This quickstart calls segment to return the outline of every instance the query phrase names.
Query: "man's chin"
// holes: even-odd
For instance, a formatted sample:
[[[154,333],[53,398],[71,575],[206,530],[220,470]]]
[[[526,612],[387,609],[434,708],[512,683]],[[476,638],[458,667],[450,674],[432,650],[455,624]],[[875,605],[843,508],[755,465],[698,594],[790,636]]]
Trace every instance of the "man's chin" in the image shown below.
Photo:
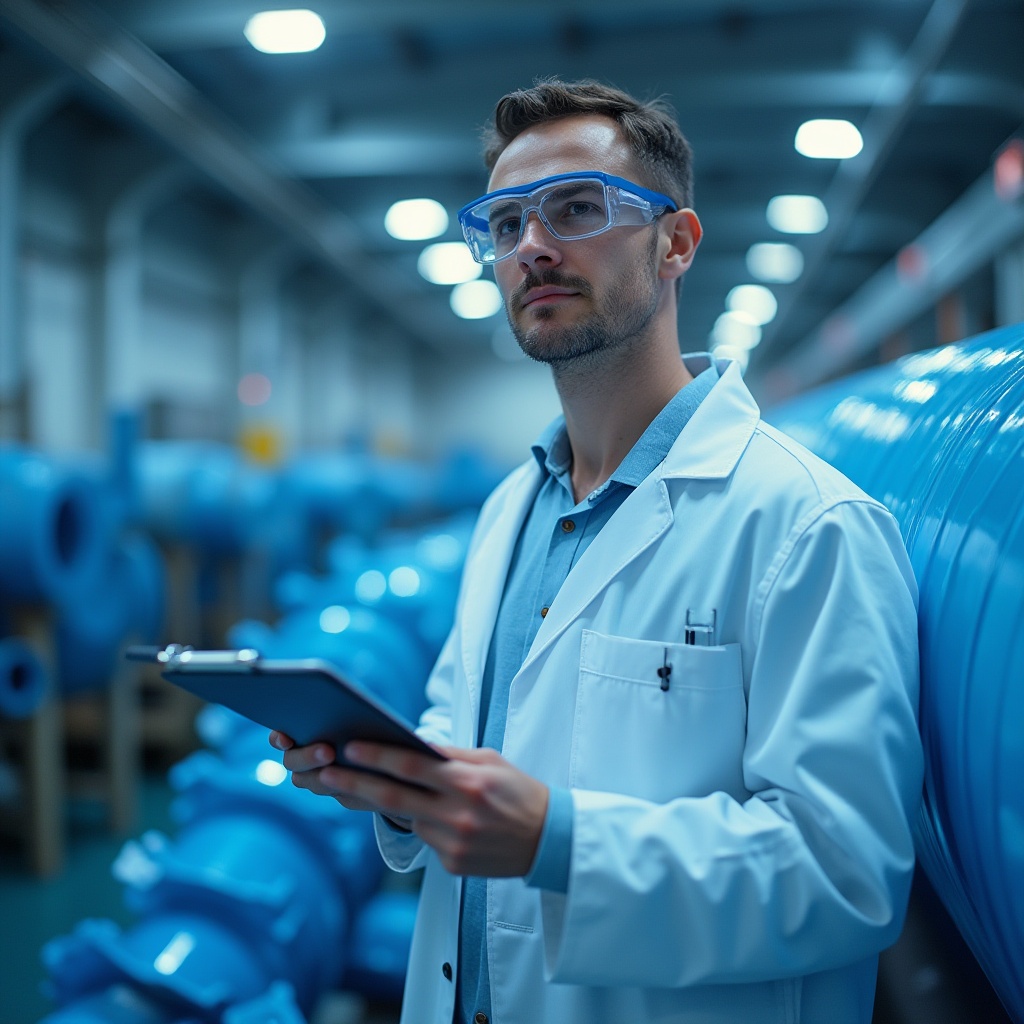
[[[514,330],[514,334],[524,354],[535,361],[554,366],[563,366],[591,356],[603,347],[601,339],[576,331],[533,329],[526,332]]]

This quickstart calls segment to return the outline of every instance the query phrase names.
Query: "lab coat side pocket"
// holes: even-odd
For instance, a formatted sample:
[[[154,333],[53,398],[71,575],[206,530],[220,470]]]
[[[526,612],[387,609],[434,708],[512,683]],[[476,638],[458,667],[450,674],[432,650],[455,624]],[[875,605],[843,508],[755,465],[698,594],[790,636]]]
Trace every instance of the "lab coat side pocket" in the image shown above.
[[[576,788],[620,793],[661,802],[684,796],[702,796],[721,790],[743,799],[742,760],[746,731],[746,709],[739,644],[703,647],[607,635],[585,629],[581,642],[580,666],[570,762],[570,785]],[[666,680],[665,666],[672,666]]]

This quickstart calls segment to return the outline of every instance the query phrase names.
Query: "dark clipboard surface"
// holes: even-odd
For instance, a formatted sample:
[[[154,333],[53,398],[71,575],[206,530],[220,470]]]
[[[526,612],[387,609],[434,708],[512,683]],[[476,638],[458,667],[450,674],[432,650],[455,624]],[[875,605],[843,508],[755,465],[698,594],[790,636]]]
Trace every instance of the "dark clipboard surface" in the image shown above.
[[[288,734],[301,746],[324,740],[335,747],[337,764],[347,765],[341,750],[349,740],[364,740],[402,746],[441,760],[446,758],[412,732],[412,726],[361,688],[343,678],[334,666],[320,659],[262,659],[243,661],[236,656],[251,652],[191,651],[166,660],[160,670],[164,678],[209,702],[224,705],[262,726]]]

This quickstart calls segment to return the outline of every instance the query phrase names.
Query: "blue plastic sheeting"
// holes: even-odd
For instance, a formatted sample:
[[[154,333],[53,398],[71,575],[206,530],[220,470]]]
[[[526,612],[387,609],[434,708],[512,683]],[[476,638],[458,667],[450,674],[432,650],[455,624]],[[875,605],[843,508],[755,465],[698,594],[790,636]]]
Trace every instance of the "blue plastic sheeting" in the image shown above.
[[[899,522],[920,589],[921,727],[926,756],[925,801],[917,832],[918,855],[930,879],[1011,1015],[1024,1022],[1024,707],[1024,324],[900,360],[825,387],[772,412],[767,418],[827,460],[890,508]]]
[[[45,669],[32,648],[17,636],[0,639],[0,716],[18,719],[31,716],[46,697],[47,679]]]
[[[83,471],[74,471],[40,455],[20,447],[0,446],[0,597],[12,601],[53,602],[67,598],[79,590],[96,573],[112,533],[114,513],[109,490],[103,481]]]

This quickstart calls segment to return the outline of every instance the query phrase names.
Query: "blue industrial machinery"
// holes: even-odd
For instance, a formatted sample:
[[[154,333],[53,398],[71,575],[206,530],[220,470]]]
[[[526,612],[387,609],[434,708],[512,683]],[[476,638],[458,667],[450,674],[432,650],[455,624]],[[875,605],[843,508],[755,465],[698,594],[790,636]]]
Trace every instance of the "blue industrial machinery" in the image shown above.
[[[926,757],[925,800],[917,831],[918,853],[927,875],[1013,1018],[1024,1022],[1024,700],[1024,324],[905,358],[830,385],[773,411],[769,419],[832,464],[889,507],[899,522],[920,589],[921,725]]]
[[[48,604],[70,599],[94,576],[103,557],[110,533],[109,493],[102,480],[86,472],[64,466],[33,451],[15,446],[4,446],[0,448],[0,601]]]
[[[377,998],[397,998],[403,986],[417,900],[412,893],[378,893],[383,870],[369,817],[290,786],[279,755],[269,748],[266,731],[222,708],[206,708],[197,724],[208,746],[171,769],[170,784],[180,794],[173,809],[181,828],[173,840],[153,831],[126,845],[113,867],[139,923],[123,931],[110,921],[87,920],[43,949],[52,995],[61,1006],[46,1024],[91,1024],[107,1015],[120,1024],[252,1024],[270,1019],[301,1024],[323,994],[339,986]],[[238,623],[229,639],[232,644],[256,647],[269,656],[323,656],[413,721],[424,705],[424,683],[443,639],[437,627],[438,616],[450,624],[470,526],[462,519],[424,533],[396,535],[372,549],[348,541],[341,567],[326,579],[305,578],[303,591],[312,604],[292,607],[275,628],[259,622]]]
[[[0,717],[25,718],[33,714],[42,702],[47,692],[47,679],[46,672],[37,654],[26,642],[17,637],[10,636],[0,639]]]

